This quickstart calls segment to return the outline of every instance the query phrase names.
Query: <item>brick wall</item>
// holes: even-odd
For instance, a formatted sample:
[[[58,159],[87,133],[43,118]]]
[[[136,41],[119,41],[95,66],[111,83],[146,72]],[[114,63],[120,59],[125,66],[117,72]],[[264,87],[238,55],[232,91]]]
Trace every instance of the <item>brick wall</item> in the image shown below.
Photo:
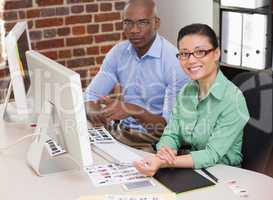
[[[122,39],[122,34],[121,13],[125,4],[125,0],[5,0],[0,11],[0,20],[3,20],[6,33],[10,30],[17,21],[24,20],[28,21],[32,49],[36,50],[79,73],[81,76],[83,89],[90,81],[92,76],[96,74],[105,55],[113,45]],[[0,92],[0,101],[3,97],[3,92],[7,87],[7,81],[9,74],[7,69],[0,69],[0,90],[2,90],[2,96]]]

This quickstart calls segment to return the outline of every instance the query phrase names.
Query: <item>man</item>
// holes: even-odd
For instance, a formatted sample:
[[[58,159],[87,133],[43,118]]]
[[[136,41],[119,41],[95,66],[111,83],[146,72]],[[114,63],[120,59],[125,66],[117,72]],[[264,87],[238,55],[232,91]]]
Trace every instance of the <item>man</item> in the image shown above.
[[[116,139],[125,144],[151,152],[153,151],[151,144],[157,141],[161,135],[163,130],[166,125],[170,113],[177,93],[183,85],[187,82],[187,78],[180,68],[179,62],[176,57],[177,49],[171,44],[157,33],[160,23],[156,7],[154,0],[129,0],[125,6],[123,18],[123,27],[125,35],[128,40],[115,45],[106,56],[100,70],[87,88],[85,96],[87,116],[93,125],[105,125],[114,120],[120,120],[119,126],[110,132]],[[112,90],[118,82],[122,90],[122,98],[113,100],[105,96]]]

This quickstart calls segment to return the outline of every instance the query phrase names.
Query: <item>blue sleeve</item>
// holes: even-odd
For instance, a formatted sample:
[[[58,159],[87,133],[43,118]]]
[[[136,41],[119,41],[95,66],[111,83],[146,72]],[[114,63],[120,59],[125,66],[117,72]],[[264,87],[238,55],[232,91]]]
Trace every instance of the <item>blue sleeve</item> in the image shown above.
[[[119,50],[118,45],[116,45],[109,51],[105,58],[99,71],[95,77],[93,79],[86,89],[84,95],[85,101],[93,101],[98,100],[100,96],[104,96],[108,94],[113,88],[118,81],[117,73]]]
[[[178,150],[180,147],[182,143],[183,139],[183,134],[181,130],[181,120],[180,113],[182,100],[180,103],[181,96],[182,98],[184,95],[184,91],[185,87],[183,87],[177,96],[176,100],[173,107],[172,112],[171,111],[169,122],[165,128],[163,133],[159,141],[156,146],[157,150],[158,150],[162,147],[170,147],[170,148]]]
[[[176,100],[176,97],[178,93],[181,89],[188,81],[189,80],[182,69],[178,60],[175,56],[175,52],[173,55],[169,55],[169,59],[167,60],[171,63],[166,65],[168,66],[167,67],[165,73],[166,83],[167,85],[164,98],[163,112],[163,116],[168,123],[170,115],[174,104]]]

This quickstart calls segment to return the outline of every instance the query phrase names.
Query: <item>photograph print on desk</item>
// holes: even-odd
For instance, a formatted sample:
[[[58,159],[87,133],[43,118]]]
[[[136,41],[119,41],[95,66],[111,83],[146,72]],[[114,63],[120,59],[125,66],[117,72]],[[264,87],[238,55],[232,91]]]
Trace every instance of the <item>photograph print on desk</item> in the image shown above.
[[[102,186],[106,186],[116,184],[120,184],[129,182],[133,182],[142,180],[146,180],[150,179],[141,174],[132,166],[121,165],[113,164],[106,164],[104,165],[98,165],[87,168],[86,167],[86,171],[91,179],[93,184],[97,187]]]
[[[170,193],[170,192],[168,193],[162,193],[144,194],[139,194],[121,195],[110,195],[88,196],[79,198],[78,200],[176,200],[176,196],[174,193]]]

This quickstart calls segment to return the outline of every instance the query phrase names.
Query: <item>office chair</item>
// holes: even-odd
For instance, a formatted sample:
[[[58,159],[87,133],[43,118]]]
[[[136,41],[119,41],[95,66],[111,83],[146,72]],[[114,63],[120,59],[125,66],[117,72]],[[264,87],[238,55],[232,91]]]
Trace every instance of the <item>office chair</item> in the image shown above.
[[[242,91],[245,97],[250,115],[250,119],[244,129],[244,132],[242,150],[243,158],[242,167],[248,169],[263,173],[273,177],[273,144],[272,121],[272,92],[273,94],[272,72],[267,73],[263,72],[246,72],[238,75],[232,80],[234,84],[238,86]]]
[[[272,147],[271,155],[268,163],[267,166],[265,174],[269,175],[269,176],[273,177],[273,149]]]

